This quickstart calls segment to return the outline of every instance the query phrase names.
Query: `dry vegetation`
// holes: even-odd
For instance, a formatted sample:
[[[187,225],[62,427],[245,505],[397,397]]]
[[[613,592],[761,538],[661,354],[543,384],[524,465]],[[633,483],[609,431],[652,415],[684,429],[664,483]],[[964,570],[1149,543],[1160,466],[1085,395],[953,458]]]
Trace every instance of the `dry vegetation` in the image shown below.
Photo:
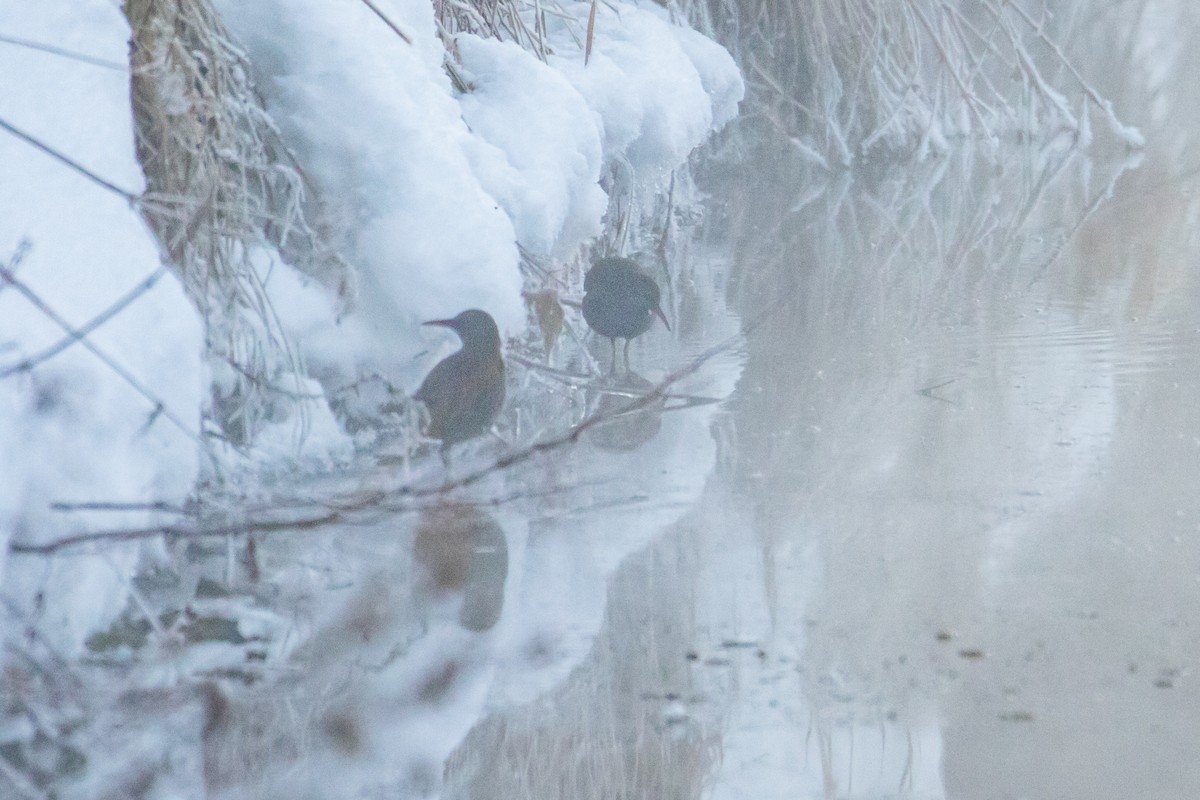
[[[961,3],[941,3],[930,0],[867,0],[803,3],[793,0],[694,0],[687,4],[691,16],[733,50],[747,79],[750,94],[743,117],[760,119],[805,157],[826,168],[850,165],[873,154],[945,151],[953,138],[964,137],[991,140],[1018,135],[1039,138],[1059,128],[1085,134],[1087,106],[1135,146],[1141,138],[1117,119],[1108,102],[1083,79],[1058,44],[1087,22],[1090,4],[977,0]]]
[[[251,68],[208,2],[197,0],[166,2],[128,0],[125,7],[133,34],[131,50],[131,96],[137,135],[137,150],[148,184],[140,206],[206,324],[210,360],[217,368],[210,417],[228,443],[240,447],[252,441],[262,419],[301,411],[298,378],[305,373],[297,354],[280,327],[252,260],[270,249],[279,252],[291,265],[328,285],[346,304],[353,298],[353,272],[336,252],[336,233],[321,229],[319,209],[303,176],[255,94],[250,80]]]

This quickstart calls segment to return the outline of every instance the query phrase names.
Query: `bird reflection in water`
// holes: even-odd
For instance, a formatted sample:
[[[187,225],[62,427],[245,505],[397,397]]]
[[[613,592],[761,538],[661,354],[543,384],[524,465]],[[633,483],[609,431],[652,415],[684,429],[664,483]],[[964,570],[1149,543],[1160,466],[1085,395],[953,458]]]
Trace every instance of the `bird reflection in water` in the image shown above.
[[[590,391],[595,399],[592,414],[603,417],[604,421],[589,428],[586,432],[587,439],[598,448],[623,452],[634,450],[654,438],[661,430],[663,413],[666,401],[666,395],[658,396],[650,402],[633,409],[629,407],[656,389],[655,384],[630,370],[618,375],[614,374],[593,386]]]
[[[462,597],[458,620],[465,629],[484,632],[494,626],[501,615],[508,567],[508,553],[504,531],[492,517],[476,507],[462,504],[445,504],[423,511],[414,540],[414,559],[420,568],[413,590],[423,602],[440,601],[458,594]]]

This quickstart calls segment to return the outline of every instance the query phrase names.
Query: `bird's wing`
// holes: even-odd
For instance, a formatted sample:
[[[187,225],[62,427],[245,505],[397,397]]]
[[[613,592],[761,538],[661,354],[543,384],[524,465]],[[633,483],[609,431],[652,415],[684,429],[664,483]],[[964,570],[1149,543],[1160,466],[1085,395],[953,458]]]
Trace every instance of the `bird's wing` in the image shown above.
[[[459,388],[461,381],[455,377],[457,371],[451,357],[439,362],[427,376],[413,397],[424,403],[428,410],[430,418],[430,435],[440,439],[447,420],[452,417],[456,396],[462,396]]]
[[[435,438],[457,441],[478,435],[486,431],[502,406],[505,393],[503,362],[497,359],[492,363],[467,363],[452,356],[436,365],[413,397],[426,405],[430,416],[429,435]]]

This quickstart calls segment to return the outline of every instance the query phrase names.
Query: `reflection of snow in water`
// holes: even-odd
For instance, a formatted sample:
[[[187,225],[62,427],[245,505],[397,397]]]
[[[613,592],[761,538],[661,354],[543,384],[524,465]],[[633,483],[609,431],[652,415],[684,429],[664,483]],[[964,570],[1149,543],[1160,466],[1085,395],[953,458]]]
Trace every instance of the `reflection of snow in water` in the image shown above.
[[[661,414],[661,429],[645,444],[631,450],[613,450],[585,442],[550,467],[561,481],[568,479],[580,487],[555,500],[548,501],[529,524],[525,545],[513,547],[507,610],[499,626],[503,633],[498,674],[490,692],[490,703],[498,708],[527,703],[559,685],[588,655],[603,620],[608,600],[608,582],[613,572],[627,558],[645,548],[680,518],[701,493],[716,460],[717,445],[709,429],[720,405],[709,405]],[[668,332],[655,328],[636,343],[634,366],[645,370],[654,382],[686,361],[688,344],[679,345]],[[732,390],[740,372],[739,359],[733,353],[713,358],[701,370],[670,389],[675,394],[725,398]],[[704,342],[720,341],[737,333],[739,321],[724,309],[719,284],[709,273],[722,267],[721,263],[697,264],[697,280],[705,285],[712,305]]]
[[[971,176],[971,163],[943,172],[911,215],[903,204],[876,209],[888,192],[857,184],[846,194],[815,199],[805,221],[780,223],[783,264],[774,280],[799,284],[788,321],[749,341],[750,355],[738,400],[739,478],[750,488],[736,502],[755,511],[723,531],[756,530],[739,558],[708,542],[728,564],[730,637],[770,643],[762,650],[726,655],[732,676],[721,688],[730,703],[722,741],[724,757],[714,783],[715,796],[903,797],[993,796],[979,770],[1006,773],[1017,797],[1023,779],[993,749],[1021,756],[1029,739],[1046,746],[1079,711],[1086,693],[1073,687],[1081,675],[1108,688],[1125,667],[1102,663],[1111,654],[1092,632],[1106,587],[1104,570],[1131,579],[1110,565],[1106,530],[1080,515],[1110,481],[1122,429],[1140,417],[1143,388],[1196,372],[1195,337],[1162,313],[1162,296],[1147,298],[1147,275],[1173,277],[1174,271],[1146,269],[1144,251],[1119,250],[1123,229],[1091,221],[1076,229],[1080,201],[1112,191],[1117,179],[1097,193],[1096,166],[1070,155],[1025,216],[1015,211],[1032,185],[1010,182],[1013,171]],[[1017,245],[1025,220],[1046,230],[1038,252]],[[1176,281],[1170,307],[1195,319]],[[795,672],[783,667],[780,640],[794,648]],[[920,168],[896,178],[896,186],[920,185]],[[1069,663],[1059,651],[1098,660],[1098,665]],[[898,245],[875,229],[888,225],[901,235]],[[989,230],[1017,219],[1017,227],[990,238]],[[797,262],[812,265],[798,278],[791,274]]]
[[[741,798],[880,797],[899,795],[915,798],[941,797],[941,732],[934,717],[927,712],[885,713],[886,697],[863,698],[837,671],[813,672],[806,635],[813,620],[802,612],[824,588],[825,572],[818,546],[787,538],[765,544],[753,524],[726,510],[715,526],[706,528],[702,549],[708,554],[698,581],[705,589],[699,600],[698,633],[713,651],[699,654],[699,693],[712,698],[722,717],[721,763],[712,779],[713,800]]]
[[[1121,352],[1120,343],[1112,330],[1086,330],[1068,309],[1050,307],[1038,314],[1025,316],[1014,331],[993,341],[999,405],[1006,413],[999,444],[1010,449],[1014,478],[1026,484],[1013,487],[1018,497],[1008,499],[1016,509],[991,529],[980,562],[981,591],[986,592],[1009,580],[1014,561],[1036,554],[1037,543],[1028,538],[1037,534],[1039,516],[1070,506],[1103,467],[1117,417],[1116,362]]]

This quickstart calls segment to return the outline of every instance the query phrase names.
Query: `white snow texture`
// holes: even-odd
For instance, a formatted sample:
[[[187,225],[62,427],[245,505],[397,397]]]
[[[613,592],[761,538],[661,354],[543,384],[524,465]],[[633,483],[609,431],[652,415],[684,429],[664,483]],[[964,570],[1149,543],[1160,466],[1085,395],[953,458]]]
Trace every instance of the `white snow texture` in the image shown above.
[[[409,389],[452,342],[429,354],[418,323],[473,307],[488,309],[508,333],[525,325],[517,244],[540,256],[565,259],[601,231],[608,199],[598,183],[607,164],[620,160],[645,184],[657,187],[707,136],[733,118],[743,91],[741,76],[725,49],[674,21],[654,2],[600,3],[592,58],[585,67],[581,43],[589,3],[563,3],[573,22],[548,15],[548,64],[512,44],[461,33],[454,42],[471,92],[456,94],[445,71],[430,0],[376,0],[376,5],[413,40],[407,44],[364,4],[300,0],[216,0],[216,6],[249,53],[268,110],[326,203],[348,225],[348,257],[358,272],[358,294],[351,312],[337,319],[334,300],[278,262],[269,272],[268,292],[315,375],[349,378],[369,369]],[[151,288],[106,322],[36,367],[0,378],[0,590],[69,653],[122,609],[138,550],[105,549],[107,556],[5,557],[10,540],[36,544],[78,531],[150,524],[151,512],[52,511],[53,502],[182,502],[198,475],[200,412],[210,380],[203,358],[203,325],[173,275],[164,271]],[[4,34],[104,59],[110,67],[10,43],[0,44],[0,74],[22,78],[0,81],[0,117],[134,195],[144,186],[134,151],[127,68],[128,24],[113,0],[5,1]],[[0,130],[0,263],[8,263],[23,240],[31,246],[16,270],[17,279],[73,328],[86,325],[161,267],[153,236],[126,200],[8,132]],[[70,335],[17,288],[0,284],[0,371],[33,357]],[[264,458],[287,448],[260,446]]]
[[[0,592],[67,653],[76,650],[88,632],[120,612],[138,552],[136,544],[106,549],[106,556],[5,556],[10,540],[39,543],[84,529],[146,525],[152,520],[149,512],[66,512],[52,510],[51,503],[182,501],[197,477],[200,410],[207,381],[202,361],[203,329],[176,278],[164,270],[150,289],[86,336],[86,344],[77,341],[33,367],[0,377]],[[87,324],[160,269],[159,249],[136,210],[124,199],[7,132],[0,132],[0,263],[11,264],[23,241],[29,249],[13,275],[31,296],[0,280],[0,371],[8,371],[71,337],[32,297],[74,330]],[[0,44],[0,74],[21,78],[0,80],[0,118],[77,161],[128,192],[140,193],[144,180],[134,154],[128,70],[107,68],[39,50]],[[129,28],[117,5],[105,0],[51,0],[22,4],[22,14],[3,14],[5,35],[46,43],[121,64],[127,61]]]
[[[432,361],[457,343],[452,334],[442,333],[443,350],[413,362],[429,345],[418,323],[476,306],[491,312],[503,331],[516,332],[525,324],[517,243],[535,254],[565,259],[600,231],[608,200],[598,184],[606,162],[627,160],[641,179],[661,183],[713,131],[733,118],[744,89],[740,73],[726,50],[690,29],[668,22],[665,11],[652,2],[600,4],[593,53],[586,67],[579,41],[585,28],[589,3],[563,3],[573,22],[548,15],[549,65],[513,44],[460,33],[455,43],[470,92],[457,96],[443,67],[445,51],[436,35],[432,4],[427,0],[380,0],[375,5],[413,41],[408,45],[363,3],[331,4],[317,0],[215,0],[224,18],[248,49],[267,107],[325,199],[350,226],[350,259],[359,271],[359,294],[352,314],[295,332],[316,375],[350,377],[364,370],[386,375],[396,384],[413,388]]]

